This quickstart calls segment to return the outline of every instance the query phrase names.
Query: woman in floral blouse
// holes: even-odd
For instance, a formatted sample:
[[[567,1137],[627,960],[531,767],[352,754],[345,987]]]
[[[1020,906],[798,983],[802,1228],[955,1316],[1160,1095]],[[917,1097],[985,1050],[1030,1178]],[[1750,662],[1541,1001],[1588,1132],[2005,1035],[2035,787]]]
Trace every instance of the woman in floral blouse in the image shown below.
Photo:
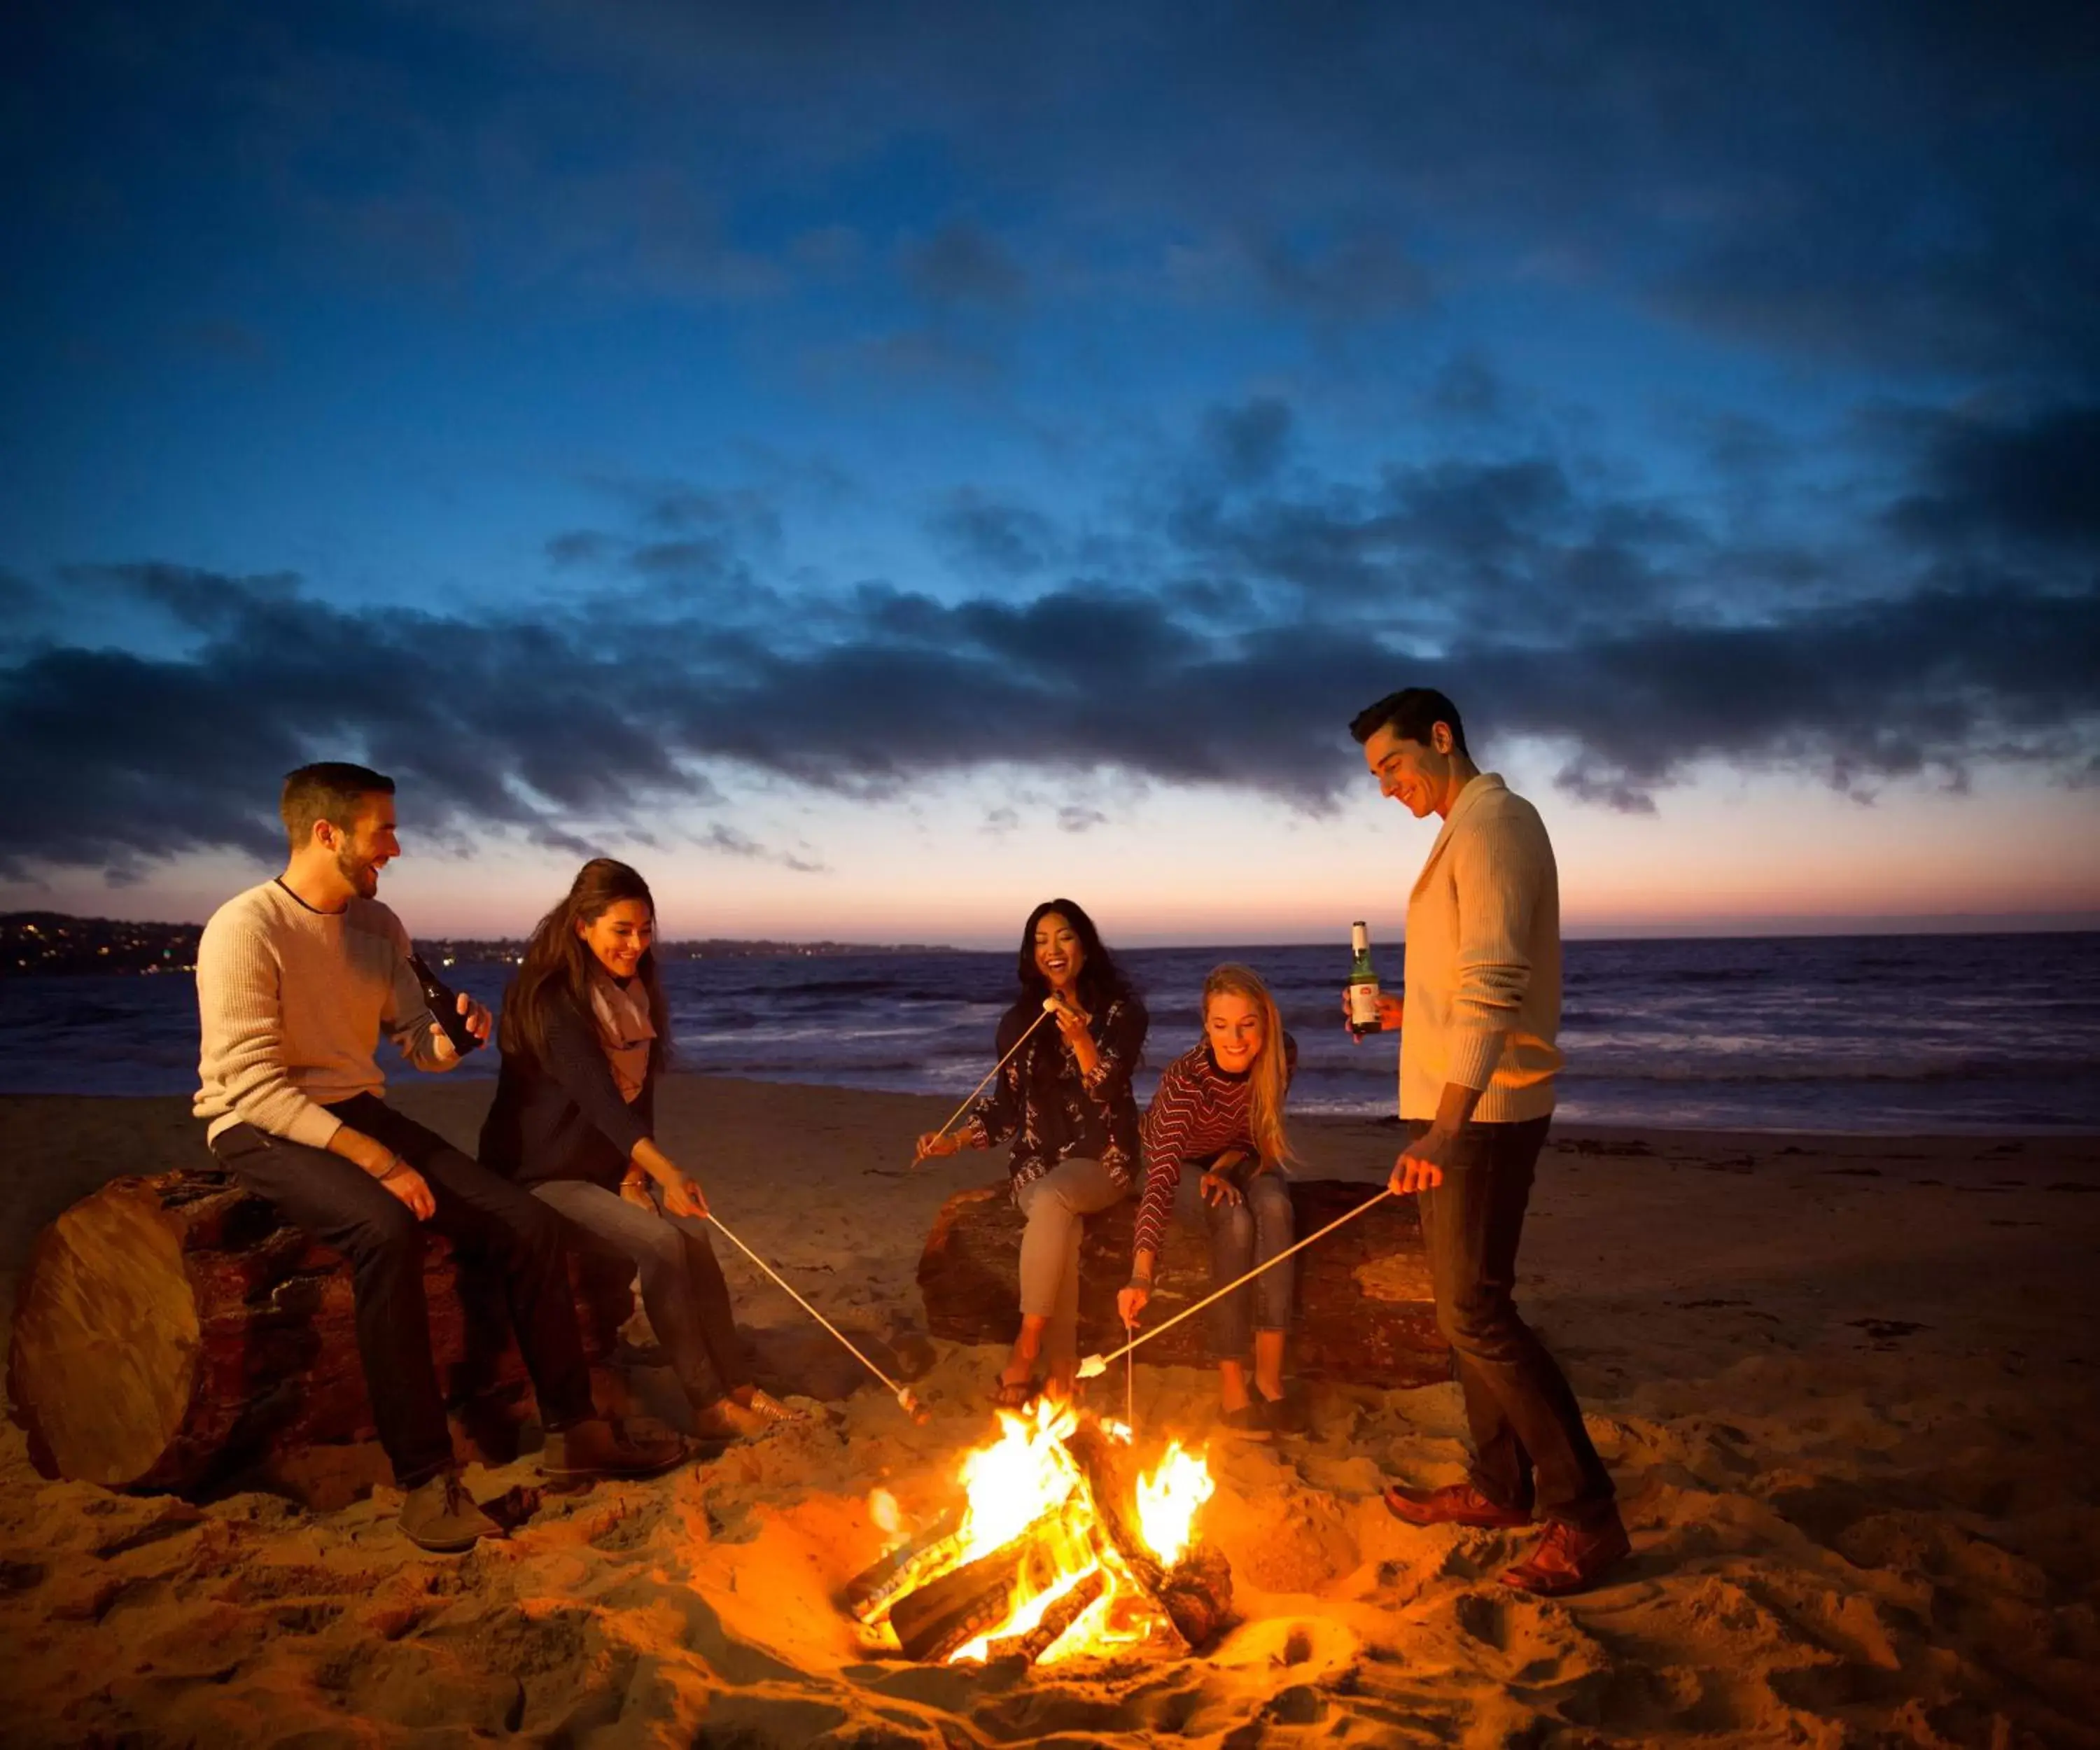
[[[1005,1062],[990,1091],[955,1132],[919,1139],[920,1157],[950,1155],[963,1146],[986,1148],[1012,1139],[1010,1171],[1015,1198],[1026,1221],[1019,1258],[1021,1329],[1008,1363],[999,1376],[996,1400],[1003,1408],[1022,1408],[1039,1390],[1068,1395],[1076,1368],[1079,1245],[1083,1217],[1109,1208],[1130,1192],[1139,1156],[1139,1118],[1130,1082],[1148,1030],[1147,1012],[1118,969],[1088,915],[1073,901],[1058,897],[1035,906],[1022,932],[1017,968],[1021,994],[999,1023],[995,1051]],[[1055,1023],[1030,1030],[1048,1004],[1054,1004]]]

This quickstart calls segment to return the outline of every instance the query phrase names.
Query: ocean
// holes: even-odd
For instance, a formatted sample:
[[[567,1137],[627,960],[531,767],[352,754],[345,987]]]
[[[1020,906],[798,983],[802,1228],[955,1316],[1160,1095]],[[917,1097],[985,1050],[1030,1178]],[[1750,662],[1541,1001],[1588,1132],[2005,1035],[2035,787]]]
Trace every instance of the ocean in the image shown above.
[[[1560,1116],[1597,1124],[1888,1133],[2100,1130],[2100,932],[1568,941],[1566,946]],[[992,1033],[1015,985],[1011,953],[951,953],[687,960],[666,965],[677,1059],[682,1068],[770,1080],[964,1095],[990,1066]],[[181,1095],[194,1089],[197,1035],[192,981],[182,975],[0,980],[0,1093]],[[1138,1093],[1148,1096],[1160,1068],[1198,1038],[1201,980],[1222,959],[1251,963],[1270,982],[1301,1050],[1293,1111],[1387,1115],[1395,1109],[1395,1042],[1375,1036],[1356,1045],[1340,1024],[1338,991],[1348,961],[1345,939],[1332,945],[1129,950],[1120,956],[1147,1002],[1153,1023]],[[506,968],[463,964],[446,975],[492,1006],[500,999]],[[1374,950],[1388,987],[1400,987],[1401,950],[1389,942]],[[491,1051],[472,1057],[457,1074],[493,1076]]]

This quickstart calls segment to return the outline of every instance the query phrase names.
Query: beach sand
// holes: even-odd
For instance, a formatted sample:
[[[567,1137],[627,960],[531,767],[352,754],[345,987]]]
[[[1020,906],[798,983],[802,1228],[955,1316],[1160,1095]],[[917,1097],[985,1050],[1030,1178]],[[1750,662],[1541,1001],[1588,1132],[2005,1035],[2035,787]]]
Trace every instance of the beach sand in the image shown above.
[[[1635,1556],[1591,1595],[1543,1602],[1495,1583],[1526,1536],[1400,1525],[1379,1501],[1383,1477],[1440,1483],[1462,1474],[1462,1415],[1454,1386],[1400,1393],[1315,1385],[1316,1437],[1267,1448],[1213,1443],[1217,1491],[1202,1523],[1232,1560],[1241,1623],[1205,1658],[1081,1660],[1034,1671],[911,1665],[873,1646],[833,1603],[840,1585],[886,1547],[867,1498],[879,1483],[915,1516],[949,1503],[959,1458],[995,1432],[984,1392],[999,1352],[925,1342],[914,1269],[943,1197],[996,1175],[995,1158],[968,1155],[907,1175],[911,1137],[947,1115],[942,1100],[680,1077],[664,1088],[660,1133],[735,1228],[823,1307],[911,1364],[933,1417],[917,1427],[775,1288],[719,1247],[770,1375],[821,1400],[818,1418],[653,1481],[545,1497],[514,1535],[461,1559],[423,1556],[395,1533],[392,1490],[324,1514],[258,1492],[186,1505],[38,1478],[14,1428],[0,1442],[0,1739],[11,1745],[366,1744],[1076,1745],[2100,1745],[2100,1140],[1862,1139],[1567,1131],[1548,1144],[1521,1258],[1520,1304],[1568,1367],[1620,1489]],[[0,1100],[9,1153],[0,1223],[7,1298],[36,1228],[106,1177],[201,1163],[201,1139],[180,1100]],[[1172,1431],[1207,1428],[1215,1386],[1202,1371],[1139,1369],[1136,1420],[1148,1454]],[[1391,1124],[1332,1119],[1296,1128],[1311,1174],[1382,1178],[1396,1145]],[[401,1108],[470,1144],[488,1087],[398,1086]],[[483,1500],[536,1483],[530,1460],[468,1477]]]

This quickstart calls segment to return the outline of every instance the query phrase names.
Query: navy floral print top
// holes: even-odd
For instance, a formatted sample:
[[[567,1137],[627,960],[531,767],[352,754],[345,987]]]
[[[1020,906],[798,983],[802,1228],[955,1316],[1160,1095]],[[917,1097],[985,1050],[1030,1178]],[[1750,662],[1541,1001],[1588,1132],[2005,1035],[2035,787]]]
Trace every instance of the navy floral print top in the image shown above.
[[[1088,1023],[1099,1056],[1094,1072],[1084,1077],[1055,1019],[1044,1020],[1017,1052],[1013,1047],[1043,1011],[1039,1002],[1017,1002],[1001,1020],[995,1045],[999,1059],[1014,1052],[959,1132],[973,1147],[986,1148],[1014,1139],[1009,1169],[1015,1192],[1069,1157],[1097,1158],[1120,1185],[1131,1184],[1139,1158],[1139,1117],[1130,1082],[1149,1026],[1147,1012],[1135,995],[1126,993],[1112,998]]]

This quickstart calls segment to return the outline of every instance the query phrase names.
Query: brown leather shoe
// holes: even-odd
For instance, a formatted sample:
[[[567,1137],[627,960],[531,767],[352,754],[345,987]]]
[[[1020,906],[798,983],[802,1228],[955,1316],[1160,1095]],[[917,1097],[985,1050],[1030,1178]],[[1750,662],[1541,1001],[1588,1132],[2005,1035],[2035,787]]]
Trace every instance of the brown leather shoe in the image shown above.
[[[1529,1510],[1506,1508],[1487,1497],[1470,1482],[1426,1490],[1389,1484],[1383,1492],[1385,1505],[1396,1516],[1410,1523],[1422,1526],[1451,1523],[1477,1527],[1502,1528],[1525,1526],[1532,1522]]]
[[[1550,1522],[1538,1544],[1527,1557],[1500,1576],[1502,1583],[1529,1593],[1557,1597],[1586,1590],[1630,1552],[1630,1540],[1615,1510],[1608,1520],[1586,1528],[1557,1520]]]
[[[635,1435],[598,1417],[547,1435],[540,1460],[541,1474],[555,1481],[588,1480],[605,1478],[641,1478],[657,1474],[681,1462],[687,1456],[684,1443],[675,1437]]]

